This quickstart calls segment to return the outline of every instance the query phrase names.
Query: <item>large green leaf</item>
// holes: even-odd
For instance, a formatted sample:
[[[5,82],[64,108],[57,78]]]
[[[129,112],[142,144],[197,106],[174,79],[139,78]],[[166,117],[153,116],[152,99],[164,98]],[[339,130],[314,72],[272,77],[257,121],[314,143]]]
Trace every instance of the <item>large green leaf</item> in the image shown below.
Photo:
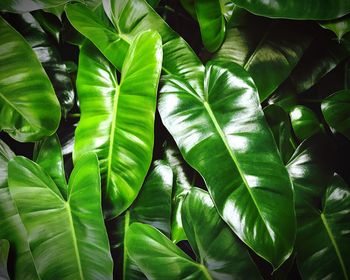
[[[195,6],[196,16],[199,24],[202,40],[204,45],[208,51],[213,52],[217,50],[221,45],[225,37],[225,19],[222,12],[221,8],[221,4],[219,0],[195,0]]]
[[[288,257],[292,251],[295,235],[295,219],[292,186],[287,172],[280,157],[271,132],[264,118],[259,102],[257,90],[252,79],[242,67],[233,63],[224,64],[209,62],[206,67],[203,84],[204,92],[197,92],[189,85],[187,81],[171,75],[165,76],[159,102],[159,110],[163,122],[174,138],[185,160],[203,176],[210,193],[221,216],[241,239],[259,255],[266,259],[277,269]]]
[[[170,167],[162,161],[155,161],[152,169],[146,179],[137,198],[132,205],[124,214],[113,220],[107,221],[112,249],[112,253],[115,263],[115,277],[125,279],[141,279],[146,278],[134,262],[128,256],[125,246],[125,234],[130,224],[134,222],[140,222],[152,225],[160,230],[168,236],[170,236],[171,218],[171,199],[173,179],[173,173]]]
[[[15,261],[14,270],[11,276],[15,279],[26,279],[28,280],[39,279],[32,257],[27,240],[27,233],[23,225],[14,202],[10,194],[7,181],[8,177],[8,161],[12,159],[15,155],[5,143],[0,140],[0,229],[0,239],[4,238],[9,240],[14,252]]]
[[[65,176],[64,164],[63,159],[60,142],[56,134],[45,138],[40,141],[35,143],[33,155],[33,160],[40,165],[43,170],[48,174],[55,183],[59,189],[64,198],[68,197],[67,196],[67,184]]]
[[[202,279],[211,280],[213,279],[206,268],[201,264],[195,262],[188,256],[169,239],[157,229],[147,224],[133,223],[130,226],[127,232],[126,241],[127,250],[129,255],[146,275],[148,279],[170,279]]]
[[[290,117],[293,129],[296,136],[300,141],[304,140],[317,133],[322,132],[323,127],[321,123],[319,121],[314,111],[307,107],[302,105],[298,105],[291,108]]]
[[[104,197],[107,204],[104,210],[107,217],[113,217],[117,216],[129,207],[136,197],[140,189],[151,163],[154,138],[154,122],[156,106],[156,96],[162,61],[162,48],[160,35],[153,31],[145,31],[136,37],[126,57],[121,73],[121,81],[118,85],[115,69],[94,46],[88,43],[83,46],[80,53],[77,86],[81,112],[81,118],[75,133],[74,159],[88,151],[95,151],[99,159],[104,190]]]
[[[185,200],[182,210],[182,217],[185,231],[190,244],[194,251],[197,257],[197,261],[206,267],[211,276],[215,279],[262,279],[258,271],[247,250],[241,242],[235,235],[221,218],[214,205],[208,193],[198,188],[192,188]]]
[[[295,150],[296,146],[292,131],[292,127],[290,119],[287,113],[280,107],[276,105],[272,104],[264,108],[264,114],[273,134],[278,148],[281,156],[284,163],[287,163],[293,154]]]
[[[66,67],[62,60],[58,50],[52,41],[51,42],[48,36],[41,27],[36,19],[29,13],[27,13],[20,15],[12,15],[8,17],[9,22],[26,40],[33,49],[46,72],[55,90],[56,94],[61,106],[62,115],[65,116],[70,111],[73,106],[74,100],[74,92],[70,77]]]
[[[75,28],[97,46],[104,56],[108,58],[117,69],[121,70],[123,62],[129,46],[135,36],[142,31],[150,29],[158,31],[162,37],[164,58],[162,67],[164,72],[186,77],[195,89],[200,88],[202,78],[198,71],[202,70],[203,65],[186,42],[174,32],[156,12],[149,6],[145,0],[108,0],[103,2],[106,13],[115,26],[112,26],[105,20],[98,17],[90,10],[82,4],[69,4],[66,8],[66,12],[69,20]]]
[[[22,13],[43,9],[50,8],[62,5],[67,3],[71,0],[2,0],[0,3],[0,9],[1,11],[5,11],[17,13]],[[85,0],[80,0],[83,1]]]
[[[335,93],[323,100],[321,105],[323,116],[324,114],[325,119],[331,128],[332,128],[336,131],[341,133],[350,139],[350,90],[343,90]]]
[[[112,279],[112,260],[110,255],[108,241],[103,219],[101,207],[100,178],[97,157],[92,152],[82,156],[76,163],[68,184],[68,200],[64,199],[55,183],[39,165],[23,157],[15,157],[8,164],[9,180],[9,189],[28,234],[28,239],[35,265],[41,279],[52,279],[53,277],[61,279]]]
[[[255,14],[275,18],[304,19],[315,19],[321,20],[338,18],[350,12],[350,2],[345,0],[307,0],[309,1],[299,0],[290,1],[288,0],[258,0],[254,1],[250,0],[232,0],[233,3]]]
[[[9,135],[18,141],[32,141],[40,139],[41,137],[53,134],[57,128],[60,120],[60,107],[51,84],[45,72],[32,49],[19,33],[16,32],[4,19],[0,18],[0,63],[1,67],[0,84],[0,110],[1,118],[0,129],[9,133]]]
[[[10,246],[9,242],[8,240],[0,239],[0,279],[3,280],[10,280],[7,269],[8,257]]]
[[[312,36],[308,31],[309,27],[298,23],[293,23],[286,21],[273,21],[251,15],[242,9],[236,9],[234,10],[224,43],[215,56],[215,59],[235,62],[244,67],[251,75],[257,86],[261,102],[265,100],[288,76],[296,65],[311,42]]]
[[[350,275],[350,192],[348,187],[342,179],[336,174],[327,189],[321,211],[315,207],[310,207],[308,211],[304,213],[303,217],[300,221],[298,226],[297,243],[296,241],[298,267],[303,278],[308,279],[349,279]]]
[[[350,15],[347,15],[347,16],[334,20],[320,22],[320,25],[324,28],[333,31],[336,35],[338,39],[338,41],[341,41],[342,37],[347,33],[350,32]]]

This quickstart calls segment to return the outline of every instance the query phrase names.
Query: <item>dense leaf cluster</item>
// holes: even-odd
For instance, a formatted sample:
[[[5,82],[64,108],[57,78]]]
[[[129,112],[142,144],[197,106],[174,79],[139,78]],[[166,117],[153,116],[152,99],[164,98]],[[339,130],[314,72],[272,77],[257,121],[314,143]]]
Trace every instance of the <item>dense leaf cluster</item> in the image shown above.
[[[350,146],[350,2],[345,0],[256,0],[103,0],[58,1],[28,0],[5,0],[0,2],[0,137],[0,279],[330,279],[350,279],[350,199],[348,158]]]

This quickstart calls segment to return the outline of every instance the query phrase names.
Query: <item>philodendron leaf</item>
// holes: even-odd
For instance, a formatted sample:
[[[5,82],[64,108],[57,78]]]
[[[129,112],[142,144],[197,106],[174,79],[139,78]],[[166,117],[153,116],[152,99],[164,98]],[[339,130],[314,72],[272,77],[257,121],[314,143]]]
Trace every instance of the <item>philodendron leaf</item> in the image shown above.
[[[225,29],[226,31],[225,23],[225,19],[222,12],[220,0],[195,0],[194,3],[196,15],[199,25],[201,33],[202,40],[205,47],[208,51],[213,52],[217,50],[221,45],[225,37]]]
[[[292,187],[288,174],[278,152],[273,136],[265,120],[259,101],[257,90],[251,77],[242,67],[233,63],[208,62],[205,70],[203,84],[204,92],[197,92],[190,86],[186,80],[170,75],[164,76],[159,103],[159,110],[163,123],[173,136],[185,160],[203,176],[209,191],[220,214],[238,236],[259,255],[266,259],[277,269],[288,257],[292,251],[295,235],[295,218]]]
[[[81,112],[81,118],[75,133],[75,143],[73,157],[76,158],[88,151],[95,151],[98,155],[103,183],[105,201],[108,203],[105,208],[105,215],[110,218],[117,216],[129,207],[136,197],[141,187],[150,165],[153,151],[154,133],[154,124],[158,83],[162,64],[162,48],[161,39],[158,33],[153,31],[145,31],[136,37],[126,56],[121,73],[121,80],[118,85],[115,69],[92,44],[86,43],[81,49],[77,82],[77,87]]]
[[[32,49],[19,33],[12,28],[3,18],[0,18],[0,63],[1,67],[0,82],[0,111],[1,117],[0,130],[4,130],[12,137],[18,141],[24,142],[37,140],[44,136],[52,135],[57,128],[61,117],[59,104],[51,84],[45,72]]]
[[[0,279],[3,280],[10,280],[7,269],[8,257],[9,253],[10,245],[9,241],[4,239],[0,239]]]
[[[16,204],[19,213],[28,235],[28,240],[35,265],[41,279],[50,279],[54,278],[63,279],[112,279],[112,260],[110,254],[106,230],[104,224],[101,207],[100,178],[97,157],[92,153],[87,153],[77,160],[69,181],[66,201],[63,197],[55,183],[39,165],[23,157],[15,157],[9,163],[9,190]]]
[[[185,200],[182,210],[182,216],[184,228],[189,242],[195,253],[199,262],[206,267],[213,279],[261,279],[259,272],[251,258],[248,251],[227,225],[221,218],[214,205],[209,194],[201,189],[196,188],[192,188]]]
[[[0,3],[0,10],[3,11],[11,12],[16,13],[23,13],[32,11],[37,10],[49,8],[59,6],[67,3],[71,1],[72,0],[14,0],[2,0]],[[82,2],[85,0],[77,0]]]
[[[59,189],[64,198],[68,197],[67,196],[67,184],[65,175],[64,164],[61,148],[60,142],[56,134],[45,138],[40,141],[35,143],[33,155],[33,159],[36,163],[40,165],[43,170],[48,174],[55,183]]]
[[[296,65],[311,42],[313,36],[308,30],[309,27],[295,22],[277,21],[273,21],[258,17],[252,15],[242,9],[236,8],[233,13],[227,32],[225,41],[214,57],[217,60],[231,61],[241,65],[250,73],[258,89],[261,102],[265,100],[270,94],[274,92],[277,88],[288,76]]]
[[[272,104],[264,108],[264,114],[274,136],[276,144],[277,144],[279,151],[284,163],[288,162],[295,150],[296,146],[294,138],[292,132],[292,127],[290,119],[288,114],[280,107],[276,105]]]
[[[70,76],[67,70],[66,66],[62,60],[58,50],[54,44],[50,40],[48,36],[34,17],[29,12],[21,15],[14,15],[8,16],[9,23],[22,35],[34,51],[47,74],[53,86],[61,106],[62,115],[65,117],[74,105],[74,92]]]
[[[129,209],[121,216],[106,223],[109,230],[110,238],[112,249],[112,253],[115,263],[115,273],[117,278],[128,279],[143,279],[145,277],[136,264],[129,257],[125,245],[125,234],[130,224],[134,222],[140,222],[152,225],[161,231],[169,237],[171,228],[171,216],[172,206],[171,201],[173,178],[173,173],[170,167],[163,161],[154,161],[152,169],[146,179],[137,198]]]
[[[350,90],[343,90],[335,93],[323,100],[321,106],[322,112],[325,119],[330,127],[336,131],[341,133],[345,136],[350,140]]]
[[[107,0],[102,2],[106,13],[112,22],[113,26],[98,16],[82,4],[71,4],[67,5],[66,10],[67,16],[69,20],[76,29],[90,40],[117,69],[121,70],[124,59],[128,49],[133,39],[141,32],[150,29],[158,31],[162,38],[164,56],[164,60],[162,66],[164,72],[186,77],[195,89],[200,88],[202,78],[199,74],[203,67],[201,62],[187,43],[173,31],[161,17],[149,6],[145,0]]]
[[[295,134],[298,139],[302,141],[317,133],[322,132],[323,128],[322,124],[319,121],[316,114],[313,111],[307,107],[302,105],[299,105],[292,108],[290,113],[290,117],[293,129]]]
[[[170,279],[168,280],[175,279],[202,279],[211,280],[213,279],[206,268],[201,264],[195,262],[188,256],[169,239],[157,229],[147,224],[133,223],[130,226],[126,234],[126,245],[129,256],[131,257],[140,268],[142,272],[146,275],[148,279]]]
[[[311,207],[304,214],[298,225],[298,230],[296,246],[297,250],[297,259],[298,267],[303,278],[308,279],[350,279],[350,191],[344,180],[335,174],[326,191],[321,211],[315,207]]]
[[[340,17],[350,12],[350,2],[342,0],[325,0],[321,1],[315,0],[307,0],[309,1],[297,0],[292,1],[286,0],[258,0],[254,1],[248,0],[232,0],[232,2],[238,6],[248,10],[249,12],[260,15],[273,18],[285,18],[302,20],[300,19],[321,20],[332,19]]]
[[[27,233],[23,225],[14,202],[9,192],[7,178],[8,180],[8,163],[15,155],[7,145],[0,140],[0,230],[0,239],[8,239],[14,252],[15,262],[13,276],[14,279],[23,279],[28,280],[39,279],[27,241]]]
[[[338,19],[328,21],[320,22],[320,25],[324,28],[333,31],[336,35],[338,39],[338,41],[341,41],[342,37],[347,33],[350,32],[350,15],[347,15],[343,17]]]

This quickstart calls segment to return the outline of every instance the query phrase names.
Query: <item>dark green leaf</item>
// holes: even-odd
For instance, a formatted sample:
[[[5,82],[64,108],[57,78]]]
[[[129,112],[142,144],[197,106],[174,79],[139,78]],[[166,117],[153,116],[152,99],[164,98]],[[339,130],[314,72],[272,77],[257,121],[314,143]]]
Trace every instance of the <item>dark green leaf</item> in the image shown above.
[[[298,254],[297,255],[298,266],[301,274],[305,279],[349,279],[350,273],[350,193],[349,188],[339,176],[335,175],[328,187],[325,195],[321,213],[317,208],[310,207],[309,211],[304,213],[303,218],[299,221],[296,246]]]
[[[232,0],[233,3],[255,14],[275,18],[304,19],[322,20],[338,18],[350,12],[350,2],[345,0],[310,0],[306,1],[302,0],[296,0],[292,1],[286,0],[258,0],[254,1],[248,0]]]
[[[185,231],[191,246],[196,254],[198,262],[205,266],[213,279],[262,279],[258,271],[248,252],[248,251],[227,225],[220,217],[208,193],[198,188],[192,188],[185,200],[182,210],[182,217]]]
[[[292,128],[290,119],[287,113],[280,107],[272,104],[264,108],[264,114],[273,134],[278,148],[281,156],[284,163],[288,162],[295,150],[296,146],[292,132]]]
[[[204,76],[203,85],[204,91],[196,91],[189,85],[187,81],[170,75],[164,77],[164,83],[159,101],[159,110],[163,122],[174,138],[185,160],[201,174],[205,180],[210,193],[221,216],[241,239],[259,255],[266,259],[276,268],[282,264],[292,252],[295,234],[295,219],[292,186],[287,172],[280,157],[271,132],[264,118],[259,102],[257,90],[252,79],[244,69],[233,63],[221,64],[217,62],[207,64]]]
[[[94,46],[88,43],[83,46],[80,53],[77,86],[81,112],[81,118],[75,133],[74,159],[88,151],[95,151],[99,159],[103,184],[105,200],[108,204],[104,209],[107,217],[115,217],[128,208],[137,196],[151,163],[154,138],[154,122],[156,106],[156,96],[162,61],[162,47],[160,35],[153,31],[145,31],[136,37],[126,57],[121,73],[120,85],[116,79],[115,69]]]
[[[298,139],[302,141],[317,133],[322,132],[323,128],[322,123],[321,125],[319,121],[316,114],[313,111],[307,107],[302,105],[301,105],[296,106],[291,108],[290,116],[293,129],[295,134]]]
[[[0,18],[0,63],[1,67],[0,82],[0,109],[1,117],[0,130],[4,130],[12,137],[18,141],[22,142],[39,140],[41,137],[53,134],[57,128],[59,124],[61,114],[59,104],[51,84],[45,72],[32,49],[19,33],[14,30],[6,21]]]
[[[322,112],[329,126],[336,131],[341,133],[350,139],[350,90],[343,90],[333,94],[322,101],[321,108],[322,108]]]
[[[320,22],[320,25],[324,28],[333,31],[336,35],[338,39],[338,41],[341,41],[342,38],[346,33],[350,32],[350,15],[347,15],[347,16],[337,19],[329,21],[326,21]]]
[[[7,269],[8,257],[10,246],[9,241],[4,239],[0,239],[0,279],[3,280],[10,280]]]
[[[35,264],[41,279],[50,279],[54,278],[61,279],[112,279],[112,260],[110,255],[107,234],[105,230],[101,207],[100,180],[97,157],[92,153],[88,153],[78,160],[70,177],[68,188],[68,200],[64,199],[54,182],[39,165],[23,157],[16,157],[9,162],[9,190],[17,206],[18,211],[28,234],[28,239]]]
[[[134,223],[128,229],[126,237],[126,242],[127,250],[129,255],[146,275],[148,279],[166,279],[170,280],[174,279],[200,279],[213,280],[204,266],[195,262],[158,230],[148,224]]]
[[[260,99],[262,103],[289,75],[311,42],[312,36],[308,31],[309,27],[298,23],[293,23],[285,21],[273,21],[254,16],[241,9],[236,8],[234,11],[227,33],[225,42],[215,56],[217,60],[231,61],[240,64],[250,73],[258,88]]]

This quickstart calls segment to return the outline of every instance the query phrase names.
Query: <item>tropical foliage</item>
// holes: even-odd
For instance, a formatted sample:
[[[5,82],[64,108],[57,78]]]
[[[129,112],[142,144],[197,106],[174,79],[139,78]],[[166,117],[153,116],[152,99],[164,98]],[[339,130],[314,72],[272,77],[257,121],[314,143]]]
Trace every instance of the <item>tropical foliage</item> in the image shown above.
[[[350,279],[350,173],[348,162],[350,155],[350,2],[345,0],[310,1],[264,0],[83,0],[77,1],[5,0],[0,2],[0,138],[0,279],[291,279]]]

